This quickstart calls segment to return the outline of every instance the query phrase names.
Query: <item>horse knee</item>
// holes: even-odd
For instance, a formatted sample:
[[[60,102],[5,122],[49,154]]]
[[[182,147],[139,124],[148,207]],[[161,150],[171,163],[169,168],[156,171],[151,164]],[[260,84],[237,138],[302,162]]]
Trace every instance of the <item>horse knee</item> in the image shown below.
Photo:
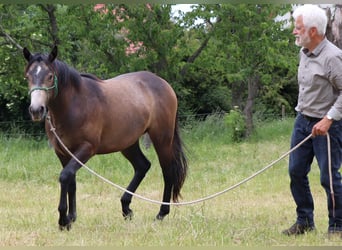
[[[61,171],[59,179],[59,182],[62,184],[70,184],[75,182],[75,174],[71,171],[70,171],[65,168]]]
[[[147,159],[147,161],[143,163],[145,164],[134,165],[134,172],[135,178],[139,179],[137,180],[142,180],[146,175],[146,174],[149,170],[151,166],[151,164]]]

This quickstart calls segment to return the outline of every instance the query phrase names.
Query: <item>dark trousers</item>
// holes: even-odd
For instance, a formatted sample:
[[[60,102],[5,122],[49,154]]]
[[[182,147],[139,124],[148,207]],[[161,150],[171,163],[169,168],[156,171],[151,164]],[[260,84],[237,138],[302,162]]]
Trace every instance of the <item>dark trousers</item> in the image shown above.
[[[329,221],[329,228],[342,227],[342,190],[341,175],[339,171],[342,161],[342,120],[338,121],[334,121],[328,132],[329,132],[331,145],[331,157],[332,179],[335,204],[335,209],[333,206],[333,200],[331,196],[330,186],[328,156],[327,136],[317,136],[308,140],[300,147],[290,154],[289,162],[290,187],[295,202],[297,206],[296,210],[297,214],[297,223],[304,224],[314,225],[314,204],[312,195],[310,189],[308,176],[314,157],[316,157],[320,172],[320,182],[326,192]],[[317,120],[309,120],[298,113],[296,118],[291,140],[291,146],[292,148],[308,136]]]

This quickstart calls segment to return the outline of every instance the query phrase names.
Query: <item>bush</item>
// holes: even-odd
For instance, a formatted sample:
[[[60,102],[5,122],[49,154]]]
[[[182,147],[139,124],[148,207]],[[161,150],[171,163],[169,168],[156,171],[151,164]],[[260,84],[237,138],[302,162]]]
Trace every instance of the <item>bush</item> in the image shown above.
[[[224,120],[228,128],[228,131],[229,135],[233,142],[239,142],[245,137],[246,129],[246,124],[244,116],[240,110],[236,105],[233,110],[232,110],[227,114],[225,115]]]

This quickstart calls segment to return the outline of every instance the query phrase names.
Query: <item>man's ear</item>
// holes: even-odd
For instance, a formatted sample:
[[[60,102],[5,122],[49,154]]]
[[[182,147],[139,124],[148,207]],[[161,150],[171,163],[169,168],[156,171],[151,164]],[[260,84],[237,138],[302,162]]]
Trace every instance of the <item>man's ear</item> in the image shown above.
[[[312,37],[316,35],[318,35],[317,28],[315,27],[311,27],[309,30],[309,36]]]

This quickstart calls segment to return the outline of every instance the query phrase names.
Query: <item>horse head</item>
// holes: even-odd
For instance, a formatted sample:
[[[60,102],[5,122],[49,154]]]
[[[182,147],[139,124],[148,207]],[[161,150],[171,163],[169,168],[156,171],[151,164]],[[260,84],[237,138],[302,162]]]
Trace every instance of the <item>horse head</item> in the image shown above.
[[[53,63],[57,56],[57,47],[55,46],[52,50],[49,55],[44,55],[39,53],[32,55],[30,51],[26,48],[23,49],[24,56],[28,63],[25,72],[25,76],[28,81],[29,93],[31,101],[29,109],[30,114],[33,121],[42,121],[45,117],[47,113],[47,104],[50,99],[55,97],[58,93],[58,82],[55,70],[53,66]]]

